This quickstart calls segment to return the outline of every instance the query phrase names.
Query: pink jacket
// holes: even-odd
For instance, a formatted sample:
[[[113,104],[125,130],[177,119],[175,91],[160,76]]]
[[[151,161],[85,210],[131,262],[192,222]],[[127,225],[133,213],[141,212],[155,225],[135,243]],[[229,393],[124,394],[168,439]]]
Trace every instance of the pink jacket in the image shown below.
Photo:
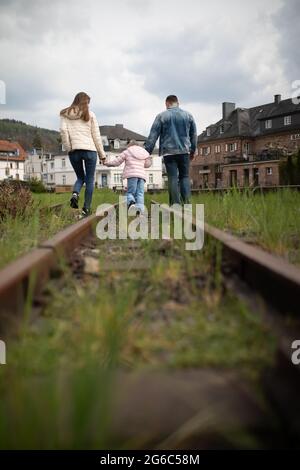
[[[110,167],[117,166],[121,165],[125,160],[125,166],[123,171],[122,178],[125,179],[133,177],[137,177],[146,180],[146,175],[145,168],[151,167],[152,160],[149,153],[143,148],[137,145],[133,145],[124,151],[117,157],[113,160],[109,162],[105,162],[105,165]]]

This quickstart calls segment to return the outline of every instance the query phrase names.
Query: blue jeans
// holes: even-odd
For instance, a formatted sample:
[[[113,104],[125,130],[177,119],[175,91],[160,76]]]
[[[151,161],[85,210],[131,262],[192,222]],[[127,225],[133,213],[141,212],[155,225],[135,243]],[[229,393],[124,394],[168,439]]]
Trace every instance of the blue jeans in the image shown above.
[[[77,177],[77,179],[73,188],[73,192],[77,192],[79,194],[82,187],[85,182],[86,186],[84,200],[84,208],[89,210],[91,205],[92,198],[94,187],[94,177],[97,159],[97,151],[81,150],[75,150],[69,153],[69,158]]]
[[[169,203],[170,205],[175,204],[185,203],[189,203],[190,195],[190,184],[189,173],[190,159],[189,154],[180,154],[176,155],[168,155],[164,157],[164,161],[166,168],[168,179]]]
[[[145,183],[144,179],[135,177],[132,177],[127,179],[127,205],[129,205],[129,203],[134,202],[136,206],[136,208],[140,210],[142,213],[144,210],[144,183]]]

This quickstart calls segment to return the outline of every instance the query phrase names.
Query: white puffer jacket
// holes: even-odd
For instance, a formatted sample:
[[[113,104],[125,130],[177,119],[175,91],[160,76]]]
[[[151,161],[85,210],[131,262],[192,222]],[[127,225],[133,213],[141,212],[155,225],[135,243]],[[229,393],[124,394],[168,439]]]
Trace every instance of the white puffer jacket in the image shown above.
[[[61,117],[60,130],[62,142],[64,149],[68,152],[78,149],[85,150],[97,151],[101,159],[105,159],[105,154],[100,133],[99,127],[96,116],[93,112],[89,111],[90,117],[88,122],[81,119],[81,113],[77,107]]]

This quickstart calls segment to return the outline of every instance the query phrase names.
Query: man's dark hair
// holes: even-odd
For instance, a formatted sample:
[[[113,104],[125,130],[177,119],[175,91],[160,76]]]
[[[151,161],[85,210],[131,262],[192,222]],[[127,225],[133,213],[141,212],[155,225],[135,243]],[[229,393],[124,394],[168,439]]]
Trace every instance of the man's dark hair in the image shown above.
[[[167,95],[166,102],[167,102],[171,104],[172,103],[177,103],[178,101],[178,99],[176,95],[169,95],[168,97]]]

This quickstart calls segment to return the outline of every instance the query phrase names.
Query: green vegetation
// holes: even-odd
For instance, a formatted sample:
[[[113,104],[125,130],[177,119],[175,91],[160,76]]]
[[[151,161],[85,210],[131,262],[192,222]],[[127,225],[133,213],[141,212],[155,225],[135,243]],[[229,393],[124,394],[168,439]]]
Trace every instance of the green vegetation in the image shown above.
[[[300,149],[296,154],[288,156],[286,160],[282,161],[279,168],[280,172],[280,178],[281,184],[286,185],[300,185]]]
[[[8,340],[9,365],[0,369],[0,448],[72,448],[120,448],[124,443],[114,442],[111,432],[114,386],[117,371],[164,370],[195,367],[214,367],[218,369],[236,370],[255,383],[260,371],[273,363],[275,342],[258,313],[250,312],[246,306],[223,288],[220,282],[218,269],[213,269],[210,262],[215,246],[207,247],[206,253],[186,253],[180,243],[144,241],[135,245],[126,241],[104,241],[97,244],[100,250],[100,277],[83,276],[79,283],[64,266],[64,278],[51,281],[48,287],[50,301],[38,318],[26,316],[15,339]],[[130,268],[140,258],[150,265],[148,269],[138,274]],[[121,260],[129,262],[126,270],[108,269],[108,262]],[[101,273],[101,265],[107,270]]]
[[[47,190],[42,181],[36,178],[31,178],[30,180],[29,178],[28,184],[30,191],[36,193],[42,193],[47,192]]]
[[[60,135],[58,131],[41,128],[27,124],[23,122],[12,119],[0,119],[0,139],[11,139],[20,143],[25,150],[30,150],[35,146],[39,148],[42,146],[45,151],[54,152],[58,150],[60,141]]]
[[[45,294],[49,301],[37,314],[29,299],[18,329],[7,339],[8,365],[0,368],[0,448],[79,449],[120,448],[125,442],[114,441],[112,429],[115,384],[120,372],[165,371],[194,368],[209,368],[237,373],[251,385],[250,389],[264,406],[259,384],[259,375],[273,365],[276,341],[259,312],[250,310],[248,306],[225,288],[220,271],[221,247],[214,242],[206,243],[202,252],[188,252],[183,249],[182,242],[159,241],[97,240],[94,248],[100,250],[92,256],[99,257],[99,276],[85,274],[79,269],[79,281],[61,260],[62,277],[49,281]],[[299,193],[287,191],[262,195],[241,194],[236,191],[222,195],[205,194],[193,197],[193,202],[205,203],[206,221],[291,258],[298,259],[299,247],[293,252],[288,237],[299,237]],[[33,194],[33,207],[26,217],[8,218],[1,223],[1,253],[5,263],[74,220],[74,216],[68,205],[70,194],[46,194]],[[95,190],[93,209],[103,202],[116,202],[119,196],[111,191]],[[38,209],[59,202],[67,202],[61,212],[56,214],[48,213],[42,220]],[[135,261],[143,261],[145,266],[140,272],[133,269]],[[167,193],[154,196],[162,201],[167,201]],[[118,269],[118,262],[126,263],[122,270]],[[240,429],[237,436],[243,436],[246,430]],[[83,193],[79,199],[82,206]]]
[[[68,225],[75,222],[78,215],[78,211],[71,210],[69,206],[70,193],[55,194],[51,193],[33,193],[33,203],[29,206],[24,198],[19,199],[18,204],[18,208],[22,202],[23,211],[18,210],[18,216],[6,216],[0,223],[0,267],[2,267],[22,254],[24,254]],[[107,190],[96,190],[94,195],[93,204],[93,209],[96,209],[97,205],[111,200],[113,201],[117,200],[117,196],[111,191]],[[59,203],[65,203],[61,210],[54,213],[48,212],[40,215],[40,208]],[[83,193],[80,200],[82,206],[83,197]],[[16,198],[12,201],[15,206]],[[24,202],[26,203],[23,209]]]
[[[233,234],[242,238],[247,242],[257,244],[266,250],[284,257],[289,261],[296,264],[300,264],[300,192],[286,189],[275,192],[262,193],[242,192],[233,190],[224,194],[217,194],[205,193],[198,195],[193,195],[192,199],[193,203],[200,203],[204,204],[206,222],[222,229],[228,230]],[[167,193],[155,195],[154,200],[167,202]]]

